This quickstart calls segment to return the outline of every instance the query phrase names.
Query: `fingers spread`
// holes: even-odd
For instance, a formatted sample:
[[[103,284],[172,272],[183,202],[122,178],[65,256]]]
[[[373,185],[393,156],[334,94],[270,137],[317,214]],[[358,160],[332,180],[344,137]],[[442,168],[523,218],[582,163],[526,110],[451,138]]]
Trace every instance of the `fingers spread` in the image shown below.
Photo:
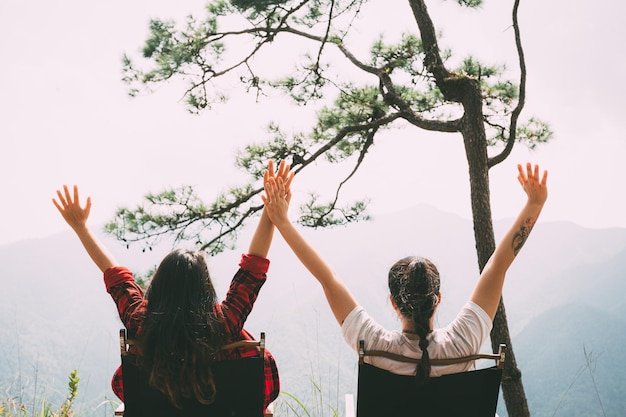
[[[72,198],[67,185],[64,185],[63,187],[66,200],[69,204],[72,200]]]
[[[526,176],[527,179],[530,180],[533,178],[532,164],[531,163],[527,163],[526,166],[527,175]]]
[[[74,202],[77,203],[80,201],[79,198],[79,194],[77,185],[75,185],[73,186],[74,198]]]

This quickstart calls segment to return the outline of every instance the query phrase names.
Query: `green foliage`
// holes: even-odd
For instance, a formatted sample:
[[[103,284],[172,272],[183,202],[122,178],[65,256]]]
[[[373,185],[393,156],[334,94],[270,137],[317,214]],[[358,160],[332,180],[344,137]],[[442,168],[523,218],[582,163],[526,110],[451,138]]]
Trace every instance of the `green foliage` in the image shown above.
[[[78,391],[78,386],[80,379],[78,376],[78,371],[75,369],[70,373],[67,387],[68,393],[65,399],[55,412],[53,411],[52,406],[45,398],[42,401],[39,411],[33,413],[31,417],[72,417],[76,413],[72,410]],[[31,416],[28,412],[28,407],[18,398],[8,398],[0,401],[0,417],[27,417]]]
[[[403,69],[412,75],[418,76],[422,76],[426,75],[422,65],[424,54],[423,45],[421,39],[411,34],[403,34],[401,42],[395,45],[386,45],[383,41],[382,37],[374,43],[371,49],[371,65],[385,68],[390,72],[397,68]],[[416,67],[420,69],[417,72]]]
[[[238,9],[242,11],[254,10],[256,12],[260,12],[269,9],[269,8],[285,4],[289,2],[289,0],[230,0],[231,4]]]
[[[382,115],[386,114],[389,106],[382,100],[378,88],[372,86],[358,87],[349,85],[344,89],[335,102],[333,107],[326,107],[321,110],[318,115],[318,128],[322,130],[327,130],[331,129],[336,131],[339,127],[347,125],[356,125],[366,123]],[[331,138],[317,138],[325,141]]]
[[[340,128],[344,126],[364,126],[386,114],[389,107],[382,99],[377,88],[371,87],[358,88],[349,85],[331,107],[324,107],[318,114],[318,122],[311,134],[312,139],[318,143],[328,143],[338,136]],[[363,128],[348,132],[338,140],[334,144],[326,153],[326,158],[332,162],[343,161],[363,149],[368,140],[371,129]]]
[[[236,158],[236,165],[249,173],[256,180],[262,178],[264,171],[267,167],[267,161],[270,160],[278,161],[283,160],[293,160],[292,166],[297,163],[303,161],[309,152],[311,142],[304,134],[300,133],[293,134],[291,138],[275,124],[270,124],[268,131],[273,137],[268,142],[260,144],[251,144],[246,146],[243,151],[239,152]]]
[[[186,82],[184,96],[190,112],[199,112],[227,99],[227,88],[237,84],[246,92],[269,98],[268,90],[275,90],[289,97],[298,106],[315,105],[317,120],[311,127],[287,135],[276,123],[269,124],[267,142],[251,144],[237,155],[237,165],[250,174],[251,183],[258,182],[269,159],[290,161],[299,172],[323,157],[330,163],[354,163],[354,168],[347,178],[338,181],[334,201],[319,205],[317,195],[301,208],[300,224],[312,227],[333,226],[366,219],[367,199],[337,209],[341,188],[358,170],[380,131],[409,123],[423,129],[446,132],[460,132],[463,126],[483,125],[486,146],[510,152],[512,138],[532,149],[550,139],[552,133],[548,125],[536,118],[518,123],[519,85],[504,77],[506,67],[482,62],[471,56],[462,60],[457,68],[445,67],[454,55],[448,50],[439,50],[434,32],[430,39],[413,33],[404,33],[397,42],[387,42],[382,35],[374,39],[364,59],[351,51],[352,42],[362,42],[362,33],[355,33],[353,28],[367,2],[363,0],[312,0],[299,2],[283,0],[213,0],[206,6],[206,16],[196,19],[190,15],[182,25],[166,20],[151,20],[149,37],[145,41],[141,68],[128,56],[123,56],[124,80],[129,86],[129,94],[134,95],[175,78]],[[214,254],[231,247],[244,220],[261,209],[248,203],[262,189],[247,185],[218,196],[213,203],[204,203],[186,187],[147,197],[146,204],[133,209],[120,209],[106,230],[127,244],[141,241],[148,250],[167,235],[176,243],[187,240]],[[472,113],[484,118],[476,123],[462,123],[467,100],[460,100],[470,90],[479,92],[471,104],[483,108]],[[263,56],[279,43],[281,55],[297,57],[293,67],[274,61],[269,72]],[[463,7],[480,7],[482,0],[456,0]]]
[[[553,131],[547,123],[535,118],[530,118],[527,122],[518,128],[517,133],[517,138],[519,142],[525,143],[528,148],[532,150],[536,148],[539,144],[547,143],[553,137]]]
[[[301,216],[298,222],[303,226],[312,228],[337,226],[359,221],[366,221],[371,218],[366,213],[367,201],[358,201],[349,206],[342,208],[336,207],[336,201],[325,204],[318,204],[318,195],[311,195],[309,202],[300,207],[301,212]]]
[[[69,417],[73,415],[72,407],[76,398],[78,391],[78,384],[80,380],[78,376],[78,372],[76,369],[71,372],[69,376],[68,387],[68,391],[69,391],[65,400],[56,413],[52,413],[52,417]]]
[[[293,416],[296,417],[338,417],[338,409],[330,405],[324,403],[320,396],[318,397],[321,404],[315,404],[312,406],[308,406],[294,395],[288,392],[282,391],[275,409],[275,414],[287,417]],[[312,384],[318,391],[318,395],[321,393],[318,385],[312,380]]]
[[[502,73],[502,68],[495,66],[486,66],[481,63],[471,56],[464,59],[462,65],[456,72],[460,73],[480,79],[491,77],[498,75]]]
[[[131,86],[129,94],[135,97],[141,90],[140,85],[146,85],[157,84],[168,80],[176,74],[180,74],[192,69],[196,76],[203,77],[213,73],[213,65],[220,62],[220,57],[224,50],[224,45],[217,39],[213,39],[210,35],[216,32],[217,22],[215,18],[209,17],[198,22],[190,15],[187,19],[185,30],[177,31],[175,22],[156,19],[151,20],[149,24],[149,35],[142,49],[143,57],[153,62],[153,68],[146,70],[136,70],[129,55],[124,55],[122,59],[123,67],[123,75],[122,80]],[[188,102],[194,109],[203,109],[208,105],[208,101],[195,92],[187,97]],[[218,95],[215,100],[221,100]]]
[[[482,5],[482,0],[456,0],[456,1],[459,5],[471,8],[475,8],[481,5]]]
[[[143,273],[138,273],[134,272],[133,274],[135,281],[140,288],[145,292],[147,289],[156,271],[156,266],[154,266],[147,271]]]
[[[249,201],[252,194],[251,186],[233,188],[226,193],[222,194],[208,207],[196,195],[192,187],[185,186],[175,189],[169,189],[157,194],[149,194],[145,196],[146,203],[133,209],[123,208],[118,209],[115,218],[105,226],[105,231],[128,245],[132,243],[143,242],[143,251],[150,249],[164,240],[171,240],[173,246],[183,241],[191,241],[212,255],[232,246],[236,238],[236,233],[242,226],[241,217],[246,218],[262,208],[250,205]],[[207,236],[217,231],[217,237],[211,238]]]
[[[328,403],[324,398],[324,394],[322,390],[321,383],[316,382],[315,377],[310,377],[309,381],[312,392],[309,403],[293,394],[286,391],[281,391],[279,397],[275,403],[274,414],[287,417],[338,417],[338,407]]]

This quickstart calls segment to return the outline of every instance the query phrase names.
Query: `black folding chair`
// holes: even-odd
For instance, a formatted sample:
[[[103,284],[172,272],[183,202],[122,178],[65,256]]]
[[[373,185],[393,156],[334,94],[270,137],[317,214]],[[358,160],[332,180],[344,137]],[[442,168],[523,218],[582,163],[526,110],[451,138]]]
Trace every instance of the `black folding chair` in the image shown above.
[[[397,375],[364,362],[365,356],[379,356],[403,362],[417,363],[418,359],[406,357],[382,351],[365,351],[363,341],[359,343],[359,366],[357,400],[357,417],[369,417],[394,416],[413,417],[422,416],[435,417],[493,417],[496,413],[500,385],[506,354],[506,346],[501,344],[498,354],[480,354],[454,359],[432,359],[430,363],[434,366],[441,366],[483,359],[493,359],[498,363],[493,367],[430,378],[426,384],[417,384],[415,376]]]
[[[254,346],[259,348],[259,356],[214,362],[211,367],[216,388],[215,402],[207,405],[190,399],[182,403],[182,408],[174,407],[163,393],[148,384],[148,375],[137,364],[137,356],[129,352],[132,341],[127,338],[126,329],[120,329],[120,344],[124,390],[124,402],[115,412],[115,416],[134,417],[253,417],[273,416],[264,412],[264,392],[265,388],[264,367],[265,333],[261,333],[259,341],[242,340],[225,346],[221,350],[227,350],[245,346]]]

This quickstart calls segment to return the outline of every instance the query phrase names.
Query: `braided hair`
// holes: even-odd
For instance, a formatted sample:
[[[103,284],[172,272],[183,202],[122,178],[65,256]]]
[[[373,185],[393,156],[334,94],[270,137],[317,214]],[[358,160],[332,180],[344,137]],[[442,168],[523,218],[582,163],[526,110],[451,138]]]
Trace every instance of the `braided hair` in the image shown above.
[[[419,346],[422,351],[422,356],[416,367],[416,381],[422,384],[428,381],[431,369],[429,354],[427,348],[429,344],[428,336],[432,331],[430,324],[430,320],[434,313],[438,300],[440,289],[440,279],[438,271],[435,265],[427,259],[418,257],[406,257],[396,262],[390,269],[388,277],[388,284],[392,298],[401,314],[413,321],[416,333],[419,337]]]

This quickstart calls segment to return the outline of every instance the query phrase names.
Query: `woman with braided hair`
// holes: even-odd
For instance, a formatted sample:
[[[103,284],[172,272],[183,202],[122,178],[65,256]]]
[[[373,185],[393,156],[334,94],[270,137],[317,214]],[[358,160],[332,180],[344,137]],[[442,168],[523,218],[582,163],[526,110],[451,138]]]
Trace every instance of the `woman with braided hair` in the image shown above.
[[[418,381],[423,382],[429,378],[431,371],[429,360],[429,352],[427,348],[430,342],[428,337],[432,331],[435,310],[440,300],[440,280],[438,271],[434,264],[427,259],[418,257],[406,257],[396,262],[389,271],[388,284],[391,293],[390,300],[399,317],[411,320],[406,325],[407,330],[403,330],[404,337],[410,339],[415,334],[418,338],[418,345],[422,353],[421,359],[417,366],[416,375]]]
[[[421,358],[416,368],[414,364],[403,363],[380,357],[365,357],[366,362],[397,374],[416,375],[418,382],[424,382],[431,376],[455,373],[473,369],[473,362],[435,367],[430,365],[430,358],[440,359],[462,357],[478,353],[481,347],[488,339],[501,296],[505,274],[528,237],[547,199],[547,171],[540,176],[539,167],[528,163],[525,168],[518,164],[518,180],[527,195],[527,200],[520,213],[500,242],[485,266],[470,298],[452,322],[444,328],[434,329],[434,316],[441,299],[439,274],[434,264],[427,259],[416,257],[402,258],[390,268],[388,280],[391,303],[402,324],[402,331],[387,330],[372,319],[330,267],[304,239],[288,218],[288,208],[291,195],[281,178],[270,178],[265,183],[266,196],[262,196],[268,216],[292,250],[302,263],[321,284],[330,307],[341,328],[346,342],[356,351],[360,340],[364,340],[366,350],[382,350],[410,357]]]

